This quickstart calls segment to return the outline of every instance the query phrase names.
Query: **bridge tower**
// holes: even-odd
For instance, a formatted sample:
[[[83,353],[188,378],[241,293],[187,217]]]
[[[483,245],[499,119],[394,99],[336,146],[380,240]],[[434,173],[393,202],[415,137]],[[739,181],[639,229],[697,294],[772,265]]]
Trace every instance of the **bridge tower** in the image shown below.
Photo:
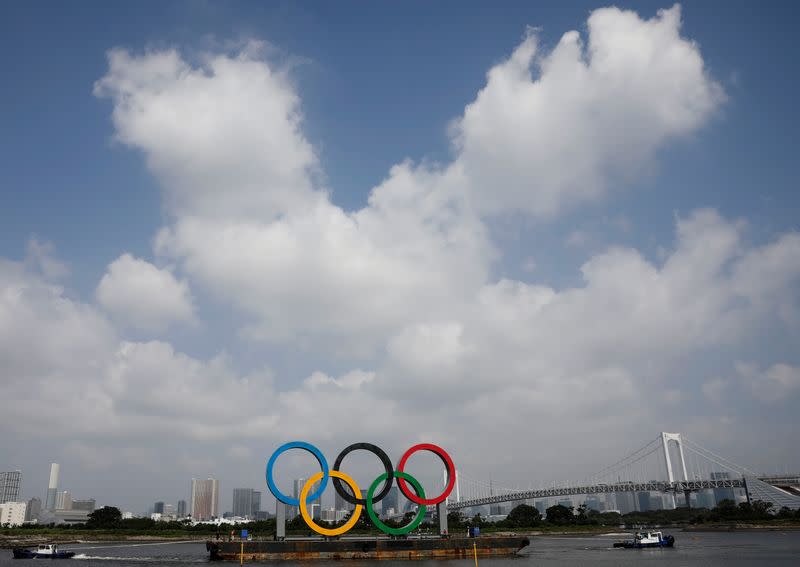
[[[670,483],[675,482],[669,450],[669,442],[674,441],[678,448],[678,453],[683,480],[689,481],[687,473],[684,456],[683,448],[683,444],[680,433],[672,433],[662,432],[661,435],[665,458],[668,479]],[[690,491],[684,491],[686,507],[690,509]]]

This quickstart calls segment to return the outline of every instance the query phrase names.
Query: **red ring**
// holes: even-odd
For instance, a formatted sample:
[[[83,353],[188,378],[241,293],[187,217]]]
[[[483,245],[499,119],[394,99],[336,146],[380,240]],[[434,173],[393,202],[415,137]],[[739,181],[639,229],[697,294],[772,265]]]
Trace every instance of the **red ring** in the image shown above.
[[[398,464],[396,470],[399,472],[404,472],[404,467],[409,457],[417,451],[424,450],[432,452],[441,458],[447,469],[448,477],[448,483],[442,494],[435,498],[426,499],[418,497],[416,494],[409,490],[405,480],[397,475],[398,486],[403,495],[409,500],[419,505],[435,505],[445,500],[453,490],[455,483],[455,468],[453,462],[447,452],[440,447],[432,444],[423,443],[413,446],[403,455]]]

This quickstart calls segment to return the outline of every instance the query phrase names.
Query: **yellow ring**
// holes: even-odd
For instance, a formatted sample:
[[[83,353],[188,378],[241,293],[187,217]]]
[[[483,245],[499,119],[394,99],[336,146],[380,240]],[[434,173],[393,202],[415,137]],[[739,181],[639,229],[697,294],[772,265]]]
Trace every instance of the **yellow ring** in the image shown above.
[[[358,521],[362,511],[362,505],[356,505],[355,509],[350,519],[343,525],[337,528],[330,529],[324,528],[315,523],[308,513],[306,499],[311,488],[315,483],[323,478],[324,473],[320,472],[309,478],[304,485],[299,496],[301,516],[309,527],[316,532],[322,535],[329,536],[336,536],[345,533],[351,529]],[[360,499],[361,495],[360,489],[352,478],[346,474],[335,470],[330,470],[329,475],[335,478],[339,478],[347,483],[353,491],[355,498]]]

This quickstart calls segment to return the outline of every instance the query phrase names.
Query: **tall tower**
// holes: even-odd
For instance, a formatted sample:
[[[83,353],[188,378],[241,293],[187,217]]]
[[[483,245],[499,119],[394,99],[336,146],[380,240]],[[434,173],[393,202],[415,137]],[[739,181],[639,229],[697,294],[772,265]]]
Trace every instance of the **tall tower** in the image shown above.
[[[22,476],[20,471],[10,471],[8,472],[0,472],[0,504],[7,502],[18,502]]]
[[[49,481],[45,505],[45,509],[50,510],[54,510],[56,507],[56,503],[58,484],[60,469],[60,465],[57,463],[52,463],[51,465]]]
[[[669,442],[673,441],[677,444],[679,452],[678,456],[679,456],[681,470],[683,477],[681,480],[689,480],[688,477],[685,464],[682,441],[680,433],[670,433],[662,432],[661,434],[666,464],[668,480],[671,483],[675,481],[669,451]]]
[[[234,517],[249,518],[253,518],[254,498],[254,490],[249,488],[235,488],[233,491],[233,500],[232,513]]]
[[[190,514],[193,519],[198,520],[207,520],[219,516],[218,510],[219,494],[219,480],[210,478],[205,480],[192,479],[191,498],[191,509]]]

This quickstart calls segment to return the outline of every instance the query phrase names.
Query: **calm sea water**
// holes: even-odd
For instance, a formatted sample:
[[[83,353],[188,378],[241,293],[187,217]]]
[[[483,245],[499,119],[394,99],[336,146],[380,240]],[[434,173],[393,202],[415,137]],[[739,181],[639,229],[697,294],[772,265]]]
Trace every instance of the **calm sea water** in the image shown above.
[[[617,538],[607,537],[564,538],[554,537],[534,537],[528,553],[523,557],[504,559],[479,559],[479,567],[589,566],[593,567],[647,565],[730,567],[767,565],[774,566],[800,566],[800,531],[777,532],[691,533],[675,532],[676,547],[672,549],[634,550],[616,549],[611,546]],[[102,544],[62,546],[80,553],[75,560],[65,564],[74,567],[143,567],[155,564],[175,567],[207,562],[206,546],[201,543],[162,543],[158,544]],[[414,561],[413,566],[446,567],[473,567],[473,560]],[[35,560],[13,560],[10,550],[0,550],[0,567],[23,567]],[[382,567],[409,567],[411,563],[403,561],[375,562]],[[341,567],[342,562],[315,562],[304,564],[318,567]],[[367,562],[359,562],[352,565],[367,565]],[[218,565],[234,565],[232,562]]]

